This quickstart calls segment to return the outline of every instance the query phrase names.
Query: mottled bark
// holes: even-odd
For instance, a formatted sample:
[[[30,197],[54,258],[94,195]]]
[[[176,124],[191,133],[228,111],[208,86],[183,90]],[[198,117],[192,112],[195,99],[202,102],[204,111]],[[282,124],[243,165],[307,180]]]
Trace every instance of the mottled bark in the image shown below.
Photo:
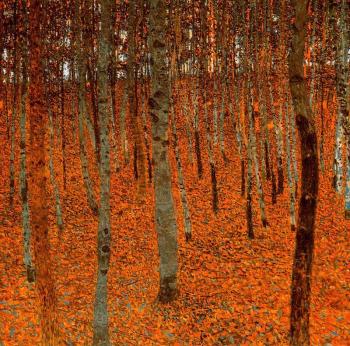
[[[182,165],[178,143],[178,138],[176,126],[175,110],[174,108],[173,97],[170,98],[171,106],[170,104],[171,112],[170,110],[171,116],[172,130],[173,140],[173,144],[176,162],[179,191],[180,190],[181,201],[183,212],[183,218],[185,235],[186,241],[191,240],[192,236],[192,230],[191,217],[189,208],[185,184],[183,173]]]
[[[112,29],[112,18],[111,13],[113,0],[101,0],[101,30],[99,34],[97,66],[97,90],[100,139],[100,161],[99,165],[100,185],[100,203],[98,224],[97,245],[98,261],[97,278],[94,307],[93,334],[93,345],[106,346],[110,345],[108,325],[107,292],[107,276],[109,267],[111,230],[110,219],[110,155],[109,132],[109,123],[110,117],[108,103],[108,62],[111,48],[110,43],[109,36]]]
[[[160,288],[158,297],[160,302],[168,302],[174,300],[177,294],[177,272],[178,268],[177,251],[178,246],[177,241],[177,230],[171,186],[171,173],[168,158],[168,149],[169,145],[168,130],[169,98],[169,77],[167,72],[166,35],[166,4],[165,0],[151,0],[150,3],[149,25],[150,31],[149,41],[150,45],[152,75],[151,82],[151,92],[149,100],[150,113],[152,118],[152,133],[154,172],[155,206],[155,223],[158,236],[158,246],[160,258]]]

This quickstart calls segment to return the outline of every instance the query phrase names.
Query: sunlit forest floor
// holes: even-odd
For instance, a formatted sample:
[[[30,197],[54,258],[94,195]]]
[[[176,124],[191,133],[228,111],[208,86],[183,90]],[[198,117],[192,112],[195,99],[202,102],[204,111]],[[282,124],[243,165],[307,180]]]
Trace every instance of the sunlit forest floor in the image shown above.
[[[158,250],[153,218],[153,188],[149,183],[146,197],[138,201],[131,163],[116,174],[114,160],[112,165],[111,198],[112,232],[111,263],[108,275],[110,332],[113,345],[288,345],[290,286],[295,233],[291,232],[289,224],[289,193],[287,184],[276,205],[271,205],[270,186],[265,182],[265,194],[269,227],[265,229],[261,226],[257,198],[254,199],[254,221],[255,239],[249,241],[246,230],[245,198],[240,196],[240,162],[231,128],[227,120],[226,125],[226,150],[229,162],[225,167],[218,151],[216,158],[218,162],[219,212],[216,217],[212,211],[209,165],[203,144],[204,178],[198,181],[195,165],[188,161],[184,126],[179,127],[180,147],[193,226],[193,240],[186,244],[183,229],[180,197],[177,187],[175,164],[172,150],[173,183],[177,214],[179,249],[179,298],[170,305],[162,305],[156,302],[158,287]],[[91,213],[87,203],[81,172],[78,138],[73,133],[73,120],[66,122],[67,144],[67,189],[63,191],[60,137],[56,137],[55,167],[62,198],[65,229],[59,238],[55,220],[54,200],[50,189],[50,239],[57,290],[60,332],[64,345],[90,345],[92,338],[93,305],[96,279],[97,257],[97,220]],[[332,171],[333,131],[329,131],[326,144],[326,173],[321,176],[316,229],[312,289],[311,337],[312,345],[350,345],[350,287],[349,236],[350,222],[344,220],[342,197],[338,197],[331,187]],[[9,186],[9,149],[3,118],[0,122],[1,163],[0,188],[0,339],[4,345],[35,345],[39,343],[39,327],[37,319],[37,300],[35,286],[27,283],[23,262],[21,216],[20,200],[17,193],[14,211],[8,210]],[[98,186],[97,170],[90,165],[97,192]],[[18,168],[15,186],[18,192]]]

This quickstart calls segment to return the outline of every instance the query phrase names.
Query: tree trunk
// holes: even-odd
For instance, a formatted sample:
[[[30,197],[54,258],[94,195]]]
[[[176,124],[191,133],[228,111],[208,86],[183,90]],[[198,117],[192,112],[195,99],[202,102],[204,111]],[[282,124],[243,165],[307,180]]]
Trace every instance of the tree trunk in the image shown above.
[[[180,192],[182,208],[183,210],[183,216],[185,236],[186,241],[190,241],[192,237],[192,228],[190,211],[189,209],[187,196],[183,173],[182,165],[178,143],[178,138],[176,126],[176,116],[174,106],[174,100],[172,95],[170,101],[171,103],[170,108],[172,128],[173,142],[174,151],[175,155],[178,179],[178,184]],[[175,96],[178,94],[174,91]]]
[[[41,338],[43,346],[59,345],[58,334],[58,329],[56,305],[57,301],[54,280],[52,272],[52,265],[48,235],[49,228],[48,215],[47,172],[46,174],[45,141],[45,135],[47,120],[48,119],[46,106],[44,100],[44,86],[43,55],[44,47],[42,46],[45,41],[44,34],[45,27],[43,24],[42,14],[46,12],[45,8],[45,4],[38,0],[31,0],[30,5],[30,86],[29,90],[30,104],[30,110],[29,114],[30,124],[30,159],[29,190],[31,203],[33,239],[36,274],[36,284],[40,301],[40,321],[42,334]]]
[[[111,13],[113,0],[101,0],[101,30],[99,36],[99,46],[97,62],[97,88],[100,140],[100,161],[99,165],[100,183],[100,204],[98,226],[98,269],[94,308],[93,335],[93,345],[106,346],[110,345],[108,326],[107,293],[107,276],[109,267],[110,253],[110,240],[111,236],[110,221],[110,155],[109,132],[109,121],[110,117],[108,103],[108,63],[110,51],[110,41],[109,36],[112,29],[112,18]]]
[[[137,21],[137,1],[129,1],[128,24],[128,88],[129,110],[131,120],[134,143],[134,171],[138,186],[138,196],[145,196],[146,186],[146,170],[145,155],[143,145],[142,132],[142,125],[138,110],[138,99],[137,76],[138,71],[137,66],[136,55],[137,43],[136,39]]]
[[[22,61],[22,82],[21,91],[20,114],[20,178],[19,176],[20,184],[20,194],[22,202],[22,220],[23,234],[24,256],[24,262],[26,269],[28,282],[34,282],[35,278],[35,270],[32,262],[31,249],[30,242],[31,244],[31,237],[30,214],[28,199],[28,189],[26,163],[26,125],[27,121],[26,112],[27,95],[28,89],[27,80],[28,76],[27,72],[28,56],[27,31],[28,31],[28,19],[27,6],[24,6],[23,14],[24,18],[25,35],[23,39],[24,41],[22,49],[23,60]]]
[[[80,157],[82,173],[85,188],[87,196],[88,204],[92,211],[94,215],[98,215],[98,206],[96,200],[88,167],[88,159],[86,147],[86,139],[84,133],[84,119],[90,119],[87,111],[85,89],[86,68],[84,62],[83,56],[81,18],[79,13],[78,39],[77,37],[78,63],[78,73],[79,77],[78,98],[78,132],[80,152]],[[94,143],[95,138],[96,138],[94,133],[91,137]]]
[[[289,56],[289,81],[296,119],[301,141],[302,175],[301,197],[299,202],[298,221],[293,267],[291,293],[291,317],[290,322],[291,344],[296,346],[305,345],[310,345],[309,326],[312,263],[314,243],[314,227],[316,215],[319,177],[318,166],[317,138],[315,126],[315,121],[311,109],[305,81],[303,68],[307,17],[307,0],[294,0],[293,3],[295,11],[295,19],[292,25],[293,30],[291,50]]]
[[[155,222],[158,235],[158,246],[160,258],[160,282],[159,301],[164,302],[168,302],[174,300],[177,294],[177,271],[178,267],[177,252],[177,228],[175,216],[171,185],[171,175],[168,157],[169,140],[167,131],[168,127],[169,101],[169,77],[167,71],[166,28],[166,4],[165,0],[150,0],[150,43],[152,78],[151,83],[151,94],[149,100],[150,112],[152,119],[152,129],[154,172],[155,206]]]

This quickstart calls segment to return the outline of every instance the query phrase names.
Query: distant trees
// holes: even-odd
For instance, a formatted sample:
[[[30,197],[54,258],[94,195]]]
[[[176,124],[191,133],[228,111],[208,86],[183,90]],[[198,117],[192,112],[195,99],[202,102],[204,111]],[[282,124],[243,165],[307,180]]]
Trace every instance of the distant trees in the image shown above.
[[[24,264],[29,282],[36,282],[41,302],[40,318],[44,345],[58,345],[57,303],[49,238],[49,205],[48,180],[50,174],[58,229],[64,233],[64,206],[69,176],[68,147],[75,139],[79,146],[81,176],[90,216],[98,218],[97,241],[98,266],[94,308],[93,345],[109,345],[107,297],[107,278],[111,253],[110,184],[112,174],[131,168],[137,185],[137,198],[146,199],[149,185],[153,182],[155,200],[154,215],[160,262],[159,302],[170,302],[178,296],[178,228],[173,197],[172,174],[176,171],[182,207],[186,241],[190,241],[197,236],[191,225],[191,202],[185,189],[188,166],[195,181],[210,184],[212,213],[219,219],[222,208],[220,198],[221,166],[229,167],[237,157],[241,177],[235,177],[242,198],[238,201],[245,210],[247,237],[252,240],[260,230],[256,223],[257,205],[261,223],[268,237],[267,206],[279,202],[288,185],[290,228],[297,233],[292,273],[290,330],[292,345],[310,345],[309,322],[314,231],[318,191],[318,154],[322,173],[326,170],[329,158],[324,150],[328,136],[327,124],[334,120],[324,109],[336,109],[333,164],[333,186],[340,196],[343,191],[344,170],[343,151],[346,145],[345,217],[350,219],[349,18],[349,5],[347,0],[322,1],[318,0],[262,1],[193,0],[189,1],[141,0],[89,0],[73,1],[5,0],[0,5],[0,112],[6,126],[6,136],[9,146],[8,170],[9,210],[16,211],[16,139],[18,134],[20,171],[18,185],[22,214]],[[298,155],[295,124],[299,130],[302,173],[298,217],[295,205],[298,193]],[[189,164],[181,150],[184,133]],[[332,101],[334,93],[336,97],[335,107],[325,106]],[[55,164],[62,168],[55,171]]]

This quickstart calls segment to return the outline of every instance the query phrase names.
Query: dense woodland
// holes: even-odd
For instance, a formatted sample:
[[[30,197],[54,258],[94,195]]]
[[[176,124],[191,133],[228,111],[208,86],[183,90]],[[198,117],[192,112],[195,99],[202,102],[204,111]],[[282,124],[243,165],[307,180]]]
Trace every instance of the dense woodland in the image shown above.
[[[0,0],[0,345],[350,345],[350,116],[349,112],[350,2],[345,0]]]

